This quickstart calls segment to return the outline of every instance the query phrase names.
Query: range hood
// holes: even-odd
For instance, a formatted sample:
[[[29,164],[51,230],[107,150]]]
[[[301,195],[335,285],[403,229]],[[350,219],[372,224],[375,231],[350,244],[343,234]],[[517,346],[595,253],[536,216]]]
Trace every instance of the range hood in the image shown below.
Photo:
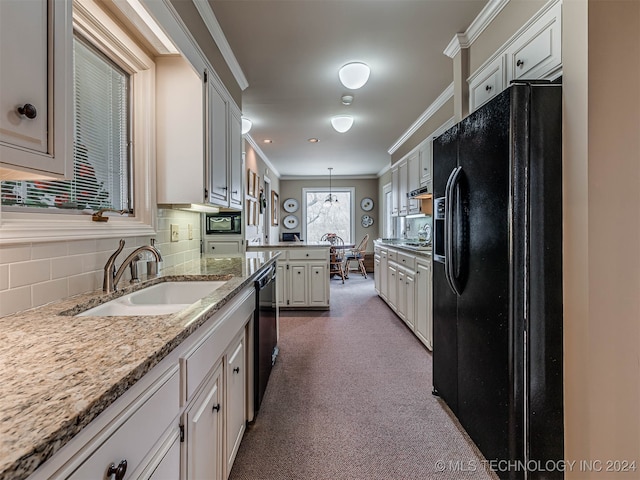
[[[414,199],[432,199],[433,196],[428,186],[425,186],[411,191],[407,194],[407,198]]]

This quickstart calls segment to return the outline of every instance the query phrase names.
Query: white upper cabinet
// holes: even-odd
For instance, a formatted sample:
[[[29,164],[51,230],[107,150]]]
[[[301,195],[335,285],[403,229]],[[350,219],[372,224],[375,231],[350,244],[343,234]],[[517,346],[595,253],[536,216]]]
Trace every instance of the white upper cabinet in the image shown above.
[[[160,57],[156,59],[157,123],[157,204],[208,204],[242,210],[243,186],[241,115],[238,108],[229,100],[218,82],[212,81],[211,74],[203,72],[202,78],[185,58],[177,57]]]
[[[72,92],[72,0],[37,0],[33,1],[1,0],[0,5],[0,57],[2,61],[0,74],[0,179],[60,178],[72,175],[72,121],[73,115]]]
[[[562,4],[558,1],[547,4],[525,25],[494,55],[468,79],[469,89],[469,102],[470,112],[473,112],[507,87],[512,80],[518,80],[553,79],[560,75],[562,67],[561,44]]]
[[[427,186],[431,185],[432,179],[432,138],[430,137],[419,145],[418,150],[419,148],[420,182],[420,186]]]
[[[507,51],[508,80],[546,78],[551,75],[556,74],[561,65],[561,4],[557,3],[534,23],[520,36],[516,39]]]

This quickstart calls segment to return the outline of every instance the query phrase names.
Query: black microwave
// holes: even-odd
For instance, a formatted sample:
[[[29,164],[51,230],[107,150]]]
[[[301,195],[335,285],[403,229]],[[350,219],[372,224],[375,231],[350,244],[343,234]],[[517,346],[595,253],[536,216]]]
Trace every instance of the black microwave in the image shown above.
[[[221,212],[214,214],[206,214],[205,221],[205,231],[207,235],[216,234],[241,234],[242,217],[240,212]]]

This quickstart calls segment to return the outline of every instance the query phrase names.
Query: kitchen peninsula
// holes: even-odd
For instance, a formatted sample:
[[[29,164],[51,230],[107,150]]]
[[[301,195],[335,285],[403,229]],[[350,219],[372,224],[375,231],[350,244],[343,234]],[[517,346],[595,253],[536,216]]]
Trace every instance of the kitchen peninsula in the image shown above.
[[[247,252],[274,251],[280,251],[281,255],[277,263],[277,284],[278,306],[282,309],[309,309],[326,310],[330,309],[329,266],[329,250],[331,245],[327,242],[304,242],[283,242],[267,245],[247,245]]]
[[[191,431],[202,434],[204,426],[195,424],[190,412],[201,405],[201,397],[215,398],[219,415],[212,438],[223,440],[210,448],[220,448],[220,464],[214,467],[226,476],[230,469],[250,410],[251,386],[246,393],[243,385],[251,385],[251,323],[255,306],[254,279],[278,258],[278,252],[252,252],[236,258],[204,258],[193,268],[163,269],[160,276],[107,296],[100,291],[78,295],[37,308],[4,317],[0,327],[0,362],[3,372],[0,415],[0,480],[13,480],[51,478],[103,478],[109,470],[128,469],[136,476],[145,474],[147,478],[178,478],[180,469],[188,468],[180,462],[180,450],[185,448],[191,465],[197,465],[195,443],[203,438],[191,436]],[[151,316],[107,317],[76,316],[81,312],[134,290],[165,281],[184,281],[217,280],[227,283],[177,314]],[[231,382],[237,372],[241,374],[239,407],[234,408],[237,386]],[[242,421],[231,423],[222,420],[238,413]],[[125,464],[109,465],[118,458]]]

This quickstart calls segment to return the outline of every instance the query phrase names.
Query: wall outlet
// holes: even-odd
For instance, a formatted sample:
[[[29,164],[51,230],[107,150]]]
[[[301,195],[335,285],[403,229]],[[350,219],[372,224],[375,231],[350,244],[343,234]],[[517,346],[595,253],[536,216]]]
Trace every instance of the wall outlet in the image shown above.
[[[179,225],[175,224],[171,224],[170,226],[171,242],[178,242],[179,240]]]
[[[193,240],[193,226],[192,224],[188,224],[188,240]]]

